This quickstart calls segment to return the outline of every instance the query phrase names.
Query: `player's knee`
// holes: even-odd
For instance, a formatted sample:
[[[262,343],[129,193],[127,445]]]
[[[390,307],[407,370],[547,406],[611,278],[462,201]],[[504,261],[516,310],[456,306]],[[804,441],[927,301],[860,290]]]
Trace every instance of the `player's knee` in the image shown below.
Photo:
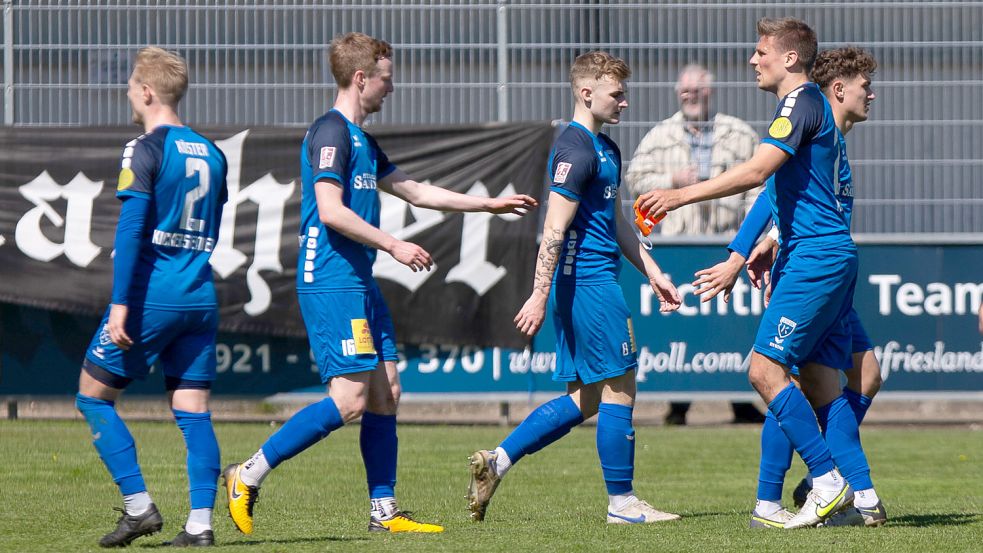
[[[878,392],[882,385],[883,381],[881,374],[879,370],[873,370],[864,373],[861,383],[861,394],[869,398],[873,398]],[[879,369],[879,366],[874,368]]]
[[[360,418],[365,411],[367,406],[367,399],[361,395],[343,398],[333,398],[340,414],[345,423],[351,422]]]

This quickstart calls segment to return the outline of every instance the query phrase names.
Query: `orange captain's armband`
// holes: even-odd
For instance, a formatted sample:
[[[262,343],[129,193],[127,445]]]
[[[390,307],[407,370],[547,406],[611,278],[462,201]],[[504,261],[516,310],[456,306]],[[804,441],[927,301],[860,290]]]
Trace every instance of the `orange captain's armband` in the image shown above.
[[[639,199],[636,199],[633,208],[635,216],[635,224],[645,238],[650,235],[653,230],[655,225],[662,221],[666,217],[666,212],[654,219],[648,217],[641,212],[639,205]]]

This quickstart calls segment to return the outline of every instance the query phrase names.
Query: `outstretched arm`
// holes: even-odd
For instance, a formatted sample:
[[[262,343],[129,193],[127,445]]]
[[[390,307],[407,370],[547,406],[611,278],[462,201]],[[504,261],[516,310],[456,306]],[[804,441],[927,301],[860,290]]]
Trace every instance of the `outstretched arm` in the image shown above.
[[[709,268],[701,270],[695,273],[696,280],[692,284],[694,288],[694,294],[701,296],[701,302],[709,301],[723,291],[725,302],[728,301],[732,290],[746,261],[749,257],[752,248],[771,220],[771,212],[767,197],[762,193],[758,197],[741,226],[737,234],[728,247],[730,254],[727,259]]]
[[[533,291],[514,319],[515,324],[520,331],[528,336],[533,336],[540,328],[545,317],[545,310],[566,231],[575,216],[579,202],[555,192],[551,192],[545,219],[542,239],[537,257],[534,279]]]
[[[680,189],[654,190],[640,195],[639,208],[651,218],[657,218],[665,213],[693,203],[733,195],[759,186],[780,168],[791,155],[773,144],[764,143],[759,146],[751,159],[711,179]]]
[[[481,211],[499,214],[509,213],[519,215],[524,215],[539,204],[535,199],[527,195],[519,194],[501,198],[490,198],[467,195],[413,180],[399,169],[395,170],[379,181],[379,186],[382,190],[399,197],[415,206],[444,211],[467,212]]]

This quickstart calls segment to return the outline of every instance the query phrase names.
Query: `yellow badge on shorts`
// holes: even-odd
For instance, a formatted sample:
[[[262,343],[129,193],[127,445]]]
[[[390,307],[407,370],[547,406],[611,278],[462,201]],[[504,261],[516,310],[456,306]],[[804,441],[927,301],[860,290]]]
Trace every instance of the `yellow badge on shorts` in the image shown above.
[[[636,341],[633,329],[633,325],[632,321],[629,317],[627,320],[627,325],[630,341],[631,352],[633,353],[637,352],[637,348]]]
[[[789,118],[784,116],[775,119],[769,128],[769,134],[771,137],[780,139],[789,136],[792,130],[792,123]]]
[[[117,190],[122,191],[128,188],[133,184],[135,179],[135,175],[133,171],[128,167],[122,169],[119,175],[118,180],[118,186]]]
[[[376,354],[371,331],[368,323],[366,319],[351,319],[352,334],[355,344],[355,354]]]

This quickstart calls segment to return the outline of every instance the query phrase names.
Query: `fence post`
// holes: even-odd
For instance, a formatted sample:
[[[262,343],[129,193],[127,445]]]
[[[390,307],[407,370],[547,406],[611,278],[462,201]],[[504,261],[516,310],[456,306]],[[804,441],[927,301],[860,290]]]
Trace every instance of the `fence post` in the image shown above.
[[[14,59],[13,50],[14,43],[13,32],[13,0],[3,0],[3,29],[4,43],[3,47],[4,73],[3,77],[4,81],[4,87],[3,91],[4,101],[4,125],[9,126],[13,125],[14,121],[14,107],[13,82],[14,78],[13,63]]]
[[[509,0],[498,0],[497,17],[497,53],[498,87],[497,91],[498,97],[498,120],[505,123],[509,120],[508,97],[508,18],[507,5]]]

